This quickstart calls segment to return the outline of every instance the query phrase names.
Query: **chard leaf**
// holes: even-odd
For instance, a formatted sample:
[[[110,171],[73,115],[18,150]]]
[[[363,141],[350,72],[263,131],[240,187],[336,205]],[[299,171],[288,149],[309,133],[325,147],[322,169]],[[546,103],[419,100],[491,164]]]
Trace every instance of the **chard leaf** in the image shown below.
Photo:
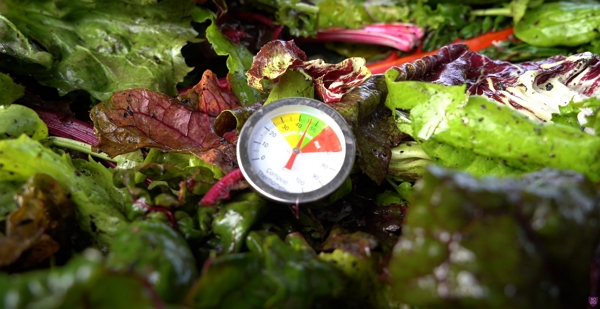
[[[48,137],[48,128],[44,122],[39,117],[36,112],[29,108],[22,105],[13,104],[9,106],[4,106],[0,105],[0,139],[15,138],[23,134],[25,134],[35,140],[41,140]]]
[[[305,73],[313,78],[317,95],[326,103],[338,102],[346,92],[364,82],[372,74],[365,65],[365,58],[348,58],[337,64],[327,64],[321,59],[307,61],[307,56],[301,49],[297,47],[293,41],[271,41],[263,46],[255,57],[250,70],[246,73],[249,85],[261,91],[264,91],[263,81],[268,80],[274,80],[280,77],[289,69],[302,69]]]
[[[249,86],[246,81],[246,72],[250,69],[253,60],[253,56],[243,45],[234,43],[221,33],[216,23],[214,14],[208,10],[196,6],[192,11],[192,16],[195,22],[203,22],[210,19],[211,23],[206,30],[206,39],[211,43],[212,47],[217,54],[221,56],[228,56],[226,63],[229,73],[227,78],[233,91],[243,106],[253,104],[264,98],[264,94]]]
[[[23,62],[38,64],[46,68],[50,68],[53,62],[53,58],[51,54],[47,52],[39,50],[36,46],[32,45],[26,37],[18,30],[16,26],[3,16],[0,14],[0,53],[11,56]]]
[[[117,92],[108,100],[97,105],[92,109],[91,114],[95,129],[99,137],[98,149],[112,156],[130,152],[145,147],[156,148],[163,151],[175,151],[193,153],[204,159],[208,164],[215,164],[226,170],[230,170],[235,159],[235,150],[231,143],[222,143],[222,138],[215,134],[212,127],[215,118],[223,110],[230,109],[239,105],[236,97],[232,92],[220,87],[216,77],[212,72],[206,70],[200,82],[177,100],[163,94],[144,89],[134,89]]]
[[[19,98],[23,96],[24,92],[24,87],[21,86],[14,83],[12,79],[8,76],[0,72],[0,108],[4,105],[8,105],[12,103]],[[0,47],[2,46],[0,42]]]
[[[478,179],[462,173],[431,166],[421,181],[416,184],[411,200],[410,211],[402,228],[402,236],[396,245],[388,266],[391,273],[391,283],[396,300],[417,306],[432,308],[563,308],[565,303],[584,308],[590,283],[589,276],[600,227],[594,222],[600,219],[599,195],[596,185],[578,173],[546,169],[518,177],[502,178],[490,177]],[[506,285],[514,286],[514,293],[506,293]],[[553,287],[553,291],[541,287],[542,282]],[[447,292],[440,295],[440,288]]]
[[[249,192],[239,196],[234,200],[220,207],[219,211],[212,223],[213,233],[219,237],[221,245],[221,254],[239,253],[252,226],[261,219],[266,212],[267,208],[267,203],[262,197],[255,193]]]
[[[163,223],[148,221],[138,221],[129,226],[122,229],[111,245],[109,254],[106,263],[110,269],[118,271],[129,271],[133,270],[147,279],[152,285],[161,299],[170,303],[179,303],[198,276],[194,257],[188,245],[182,235],[177,231]]]
[[[116,188],[112,183],[112,173],[99,163],[77,160],[72,161],[68,155],[60,155],[45,147],[25,135],[21,135],[18,139],[0,140],[0,178],[6,181],[17,181],[24,182],[37,173],[46,173],[57,180],[65,190],[71,194],[71,199],[77,206],[78,221],[80,229],[90,237],[93,244],[103,247],[108,245],[119,226],[126,223],[125,217],[120,211],[124,209],[126,193]]]
[[[0,273],[0,298],[4,299],[12,297],[11,295],[18,295],[12,304],[16,308],[25,308],[32,307],[44,309],[99,307],[106,308],[154,308],[164,306],[156,296],[146,280],[131,272],[116,272],[105,266],[100,252],[89,248],[81,254],[74,257],[65,266],[58,266],[45,270],[27,272],[16,276],[4,272]],[[34,285],[36,290],[30,289]]]
[[[191,70],[185,63],[180,51],[187,41],[193,41],[196,33],[190,25],[190,19],[185,17],[194,6],[195,1],[187,0],[183,1],[169,0],[156,2],[138,1],[125,4],[118,1],[58,1],[40,0],[20,1],[6,0],[0,8],[0,12],[28,38],[34,40],[53,56],[54,62],[50,69],[31,69],[26,73],[32,73],[41,84],[57,88],[61,95],[80,89],[86,90],[96,99],[105,100],[113,93],[120,90],[140,87],[172,95],[176,94],[175,86]],[[47,65],[48,61],[44,58],[41,62]]]
[[[226,255],[208,260],[202,275],[188,296],[188,304],[196,308],[285,308],[304,309],[313,308],[323,298],[332,298],[340,295],[346,283],[346,278],[336,267],[318,258],[311,248],[299,234],[291,234],[286,237],[286,242],[282,241],[275,233],[251,231],[246,240],[246,244],[249,248],[250,252]]]

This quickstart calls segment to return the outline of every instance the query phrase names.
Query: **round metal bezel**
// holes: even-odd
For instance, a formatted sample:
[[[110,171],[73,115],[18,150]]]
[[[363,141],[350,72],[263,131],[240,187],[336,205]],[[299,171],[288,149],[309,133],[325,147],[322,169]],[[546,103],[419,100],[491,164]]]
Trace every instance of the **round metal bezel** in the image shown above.
[[[356,150],[355,139],[353,134],[348,125],[341,115],[334,109],[326,104],[318,100],[298,97],[294,97],[274,101],[255,112],[245,123],[238,138],[237,151],[237,158],[240,169],[246,179],[253,189],[262,195],[272,200],[283,203],[307,203],[317,201],[330,194],[340,187],[350,173],[354,162]],[[316,190],[300,193],[292,193],[279,190],[271,186],[261,179],[253,168],[248,151],[250,139],[254,132],[257,123],[264,117],[270,114],[274,114],[281,109],[288,109],[292,111],[301,111],[305,108],[312,108],[325,115],[329,116],[339,127],[343,134],[345,147],[344,162],[338,173],[333,179],[322,187]],[[293,107],[299,107],[297,110]]]

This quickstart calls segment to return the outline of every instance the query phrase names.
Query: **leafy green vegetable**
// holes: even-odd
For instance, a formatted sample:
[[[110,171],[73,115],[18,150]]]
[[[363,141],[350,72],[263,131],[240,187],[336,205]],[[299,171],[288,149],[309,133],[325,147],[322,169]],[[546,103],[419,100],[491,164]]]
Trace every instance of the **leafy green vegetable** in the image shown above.
[[[143,274],[147,280],[151,283],[162,300],[171,303],[177,303],[182,302],[184,296],[198,276],[195,261],[190,249],[181,234],[165,224],[145,221],[140,221],[125,227],[120,231],[111,244],[106,263],[107,267],[119,271],[134,271],[139,274]]]
[[[12,79],[8,76],[0,72],[0,107],[11,104],[13,102],[17,99],[23,96],[24,92],[24,87],[21,86],[14,83]]]
[[[105,100],[113,93],[120,90],[140,87],[172,95],[176,94],[175,86],[190,71],[179,51],[188,41],[193,41],[196,33],[190,25],[191,19],[185,17],[196,3],[190,0],[183,1],[169,0],[157,2],[138,1],[125,4],[118,1],[89,1],[83,2],[38,0],[20,1],[6,0],[0,7],[0,13],[17,28],[9,32],[5,30],[1,35],[10,39],[9,45],[21,48],[10,52],[28,61],[43,64],[46,68],[33,68],[25,67],[21,73],[32,73],[41,84],[57,88],[61,95],[79,89],[85,90],[98,100]],[[54,60],[54,64],[47,54],[38,52],[28,44],[25,38],[33,40],[51,54]],[[11,26],[6,20],[3,24],[5,29]],[[19,70],[18,66],[7,69]]]
[[[6,181],[25,181],[32,176],[38,173],[45,173],[56,179],[71,195],[71,199],[77,206],[77,216],[80,229],[90,237],[93,243],[101,247],[108,246],[119,227],[127,222],[120,210],[124,210],[125,202],[125,193],[112,185],[112,172],[100,164],[81,160],[73,160],[67,155],[60,155],[45,147],[25,135],[16,139],[0,140],[0,178]]]
[[[530,119],[506,106],[479,96],[469,96],[465,91],[465,86],[446,86],[420,82],[395,82],[398,71],[390,70],[386,72],[389,94],[386,103],[388,107],[410,110],[410,117],[414,136],[427,153],[425,141],[434,141],[465,149],[483,157],[500,159],[512,168],[527,171],[537,170],[541,167],[550,167],[570,169],[583,173],[593,180],[600,180],[600,138],[560,124],[544,123]],[[572,149],[580,149],[576,154]],[[466,165],[472,162],[464,161]]]
[[[39,117],[36,112],[29,108],[21,105],[14,104],[9,106],[4,106],[0,105],[0,139],[13,138],[20,136],[21,134],[25,134],[35,140],[41,140],[48,137],[48,129],[46,125]]]
[[[596,2],[581,3],[560,1],[545,3],[533,9],[527,11],[520,22],[517,23],[514,28],[515,36],[526,43],[536,46],[575,46],[591,42],[598,38],[598,29],[600,26],[600,4]]]
[[[379,75],[373,75],[359,86],[354,88],[344,95],[340,101],[331,106],[341,114],[352,129],[357,139],[357,147],[361,154],[357,159],[358,166],[372,179],[378,183],[382,183],[385,178],[383,171],[387,171],[391,157],[391,148],[397,145],[406,135],[397,129],[392,116],[384,107],[384,102],[387,94],[388,94],[384,78]]]
[[[299,71],[288,69],[281,77],[270,92],[267,99],[263,105],[265,105],[273,101],[290,97],[299,97],[314,98],[314,87],[311,77],[306,75],[301,71]]]
[[[593,183],[578,173],[546,169],[516,178],[474,178],[466,174],[432,166],[416,186],[411,201],[410,212],[403,227],[403,233],[395,248],[389,265],[394,295],[397,300],[419,307],[454,308],[561,308],[567,306],[584,307],[587,299],[590,265],[598,240],[599,226],[594,222],[600,218],[599,194]]]
[[[4,16],[0,15],[0,43],[0,53],[11,56],[25,63],[39,64],[45,68],[51,68],[54,59],[50,53],[40,50],[34,45],[17,29],[15,25],[8,20]],[[15,65],[22,65],[22,63],[18,63]]]
[[[247,1],[266,10],[274,13],[276,21],[278,24],[286,26],[289,30],[290,34],[294,36],[301,36],[305,37],[313,35],[317,31],[320,8],[310,4],[297,0],[252,0],[254,1]]]
[[[251,252],[221,256],[207,261],[205,270],[195,286],[188,296],[189,304],[197,308],[305,308],[311,308],[323,298],[329,298],[339,296],[347,282],[344,275],[333,266],[319,259],[309,246],[299,234],[291,234],[286,237],[286,242],[282,241],[277,234],[265,232],[253,232],[248,235],[246,242]]]
[[[229,71],[228,80],[233,91],[239,100],[240,104],[244,106],[256,103],[265,97],[257,90],[251,87],[247,84],[245,75],[252,65],[253,56],[242,44],[235,44],[229,40],[226,36],[221,33],[216,23],[214,14],[210,11],[196,6],[191,12],[193,20],[200,23],[210,19],[211,23],[206,30],[206,38],[212,45],[212,47],[217,54],[223,56],[228,56],[226,64]]]
[[[214,234],[218,237],[221,245],[221,250],[223,254],[234,253],[240,252],[250,228],[263,216],[268,208],[265,200],[256,193],[248,192],[239,196],[234,200],[220,207],[220,208],[213,221],[212,225]]]
[[[432,163],[432,161],[417,142],[413,141],[401,142],[398,146],[392,148],[392,154],[387,173],[389,177],[399,181],[413,181],[419,179],[425,170],[426,166]]]
[[[376,253],[368,257],[358,256],[352,253],[342,249],[337,249],[330,253],[323,252],[319,254],[319,259],[329,262],[344,273],[350,282],[349,284],[350,288],[346,290],[343,299],[339,302],[346,302],[345,306],[351,306],[351,304],[359,304],[364,307],[379,308],[393,308],[399,305],[391,299],[391,287],[386,283],[378,278],[381,271],[379,261],[381,255]]]
[[[154,291],[147,286],[143,280],[132,273],[126,272],[115,272],[104,266],[101,253],[95,250],[89,249],[82,254],[71,259],[67,265],[46,270],[31,272],[20,275],[12,275],[5,273],[0,273],[0,297],[3,301],[4,308],[24,308],[33,307],[43,309],[74,308],[110,308],[115,309],[138,308],[154,308],[164,305],[153,298]]]

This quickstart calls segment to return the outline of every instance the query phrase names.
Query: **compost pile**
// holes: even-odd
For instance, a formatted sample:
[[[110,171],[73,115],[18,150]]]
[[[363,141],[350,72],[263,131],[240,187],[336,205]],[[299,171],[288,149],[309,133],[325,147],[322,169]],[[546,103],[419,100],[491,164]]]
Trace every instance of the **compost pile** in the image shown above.
[[[1,308],[558,308],[583,308],[599,292],[600,174],[600,3],[593,1],[452,1],[226,1],[124,0],[120,1],[6,0],[0,3],[0,300]],[[336,109],[351,127],[357,143],[356,159],[350,175],[336,191],[320,201],[301,205],[275,204],[251,189],[239,171],[236,153],[238,135],[248,117],[262,106],[286,97],[314,98]]]

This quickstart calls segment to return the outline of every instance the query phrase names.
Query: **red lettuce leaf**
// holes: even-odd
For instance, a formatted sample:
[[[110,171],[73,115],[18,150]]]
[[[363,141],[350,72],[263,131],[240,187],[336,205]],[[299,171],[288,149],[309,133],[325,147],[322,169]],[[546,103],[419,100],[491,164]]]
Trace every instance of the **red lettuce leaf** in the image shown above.
[[[184,95],[175,98],[145,89],[134,89],[117,92],[110,99],[99,104],[91,110],[91,117],[94,123],[94,128],[99,140],[96,151],[101,151],[113,156],[133,151],[145,147],[157,148],[163,151],[172,151],[193,153],[210,163],[218,165],[226,170],[235,165],[235,143],[235,137],[229,140],[220,137],[214,133],[212,126],[215,118],[223,110],[227,110],[239,106],[238,100],[231,90],[220,86],[216,77],[211,71],[205,71],[201,81]]]
[[[320,59],[308,61],[305,53],[295,45],[294,41],[280,41],[272,41],[263,46],[254,59],[251,69],[246,73],[249,85],[261,91],[264,91],[263,80],[275,80],[284,74],[288,68],[302,70],[308,75],[312,77],[314,82],[317,94],[324,102],[329,103],[340,101],[342,96],[350,89],[361,84],[365,80],[372,75],[365,65],[365,59],[356,57],[346,59],[339,63],[335,64],[328,64]]]

